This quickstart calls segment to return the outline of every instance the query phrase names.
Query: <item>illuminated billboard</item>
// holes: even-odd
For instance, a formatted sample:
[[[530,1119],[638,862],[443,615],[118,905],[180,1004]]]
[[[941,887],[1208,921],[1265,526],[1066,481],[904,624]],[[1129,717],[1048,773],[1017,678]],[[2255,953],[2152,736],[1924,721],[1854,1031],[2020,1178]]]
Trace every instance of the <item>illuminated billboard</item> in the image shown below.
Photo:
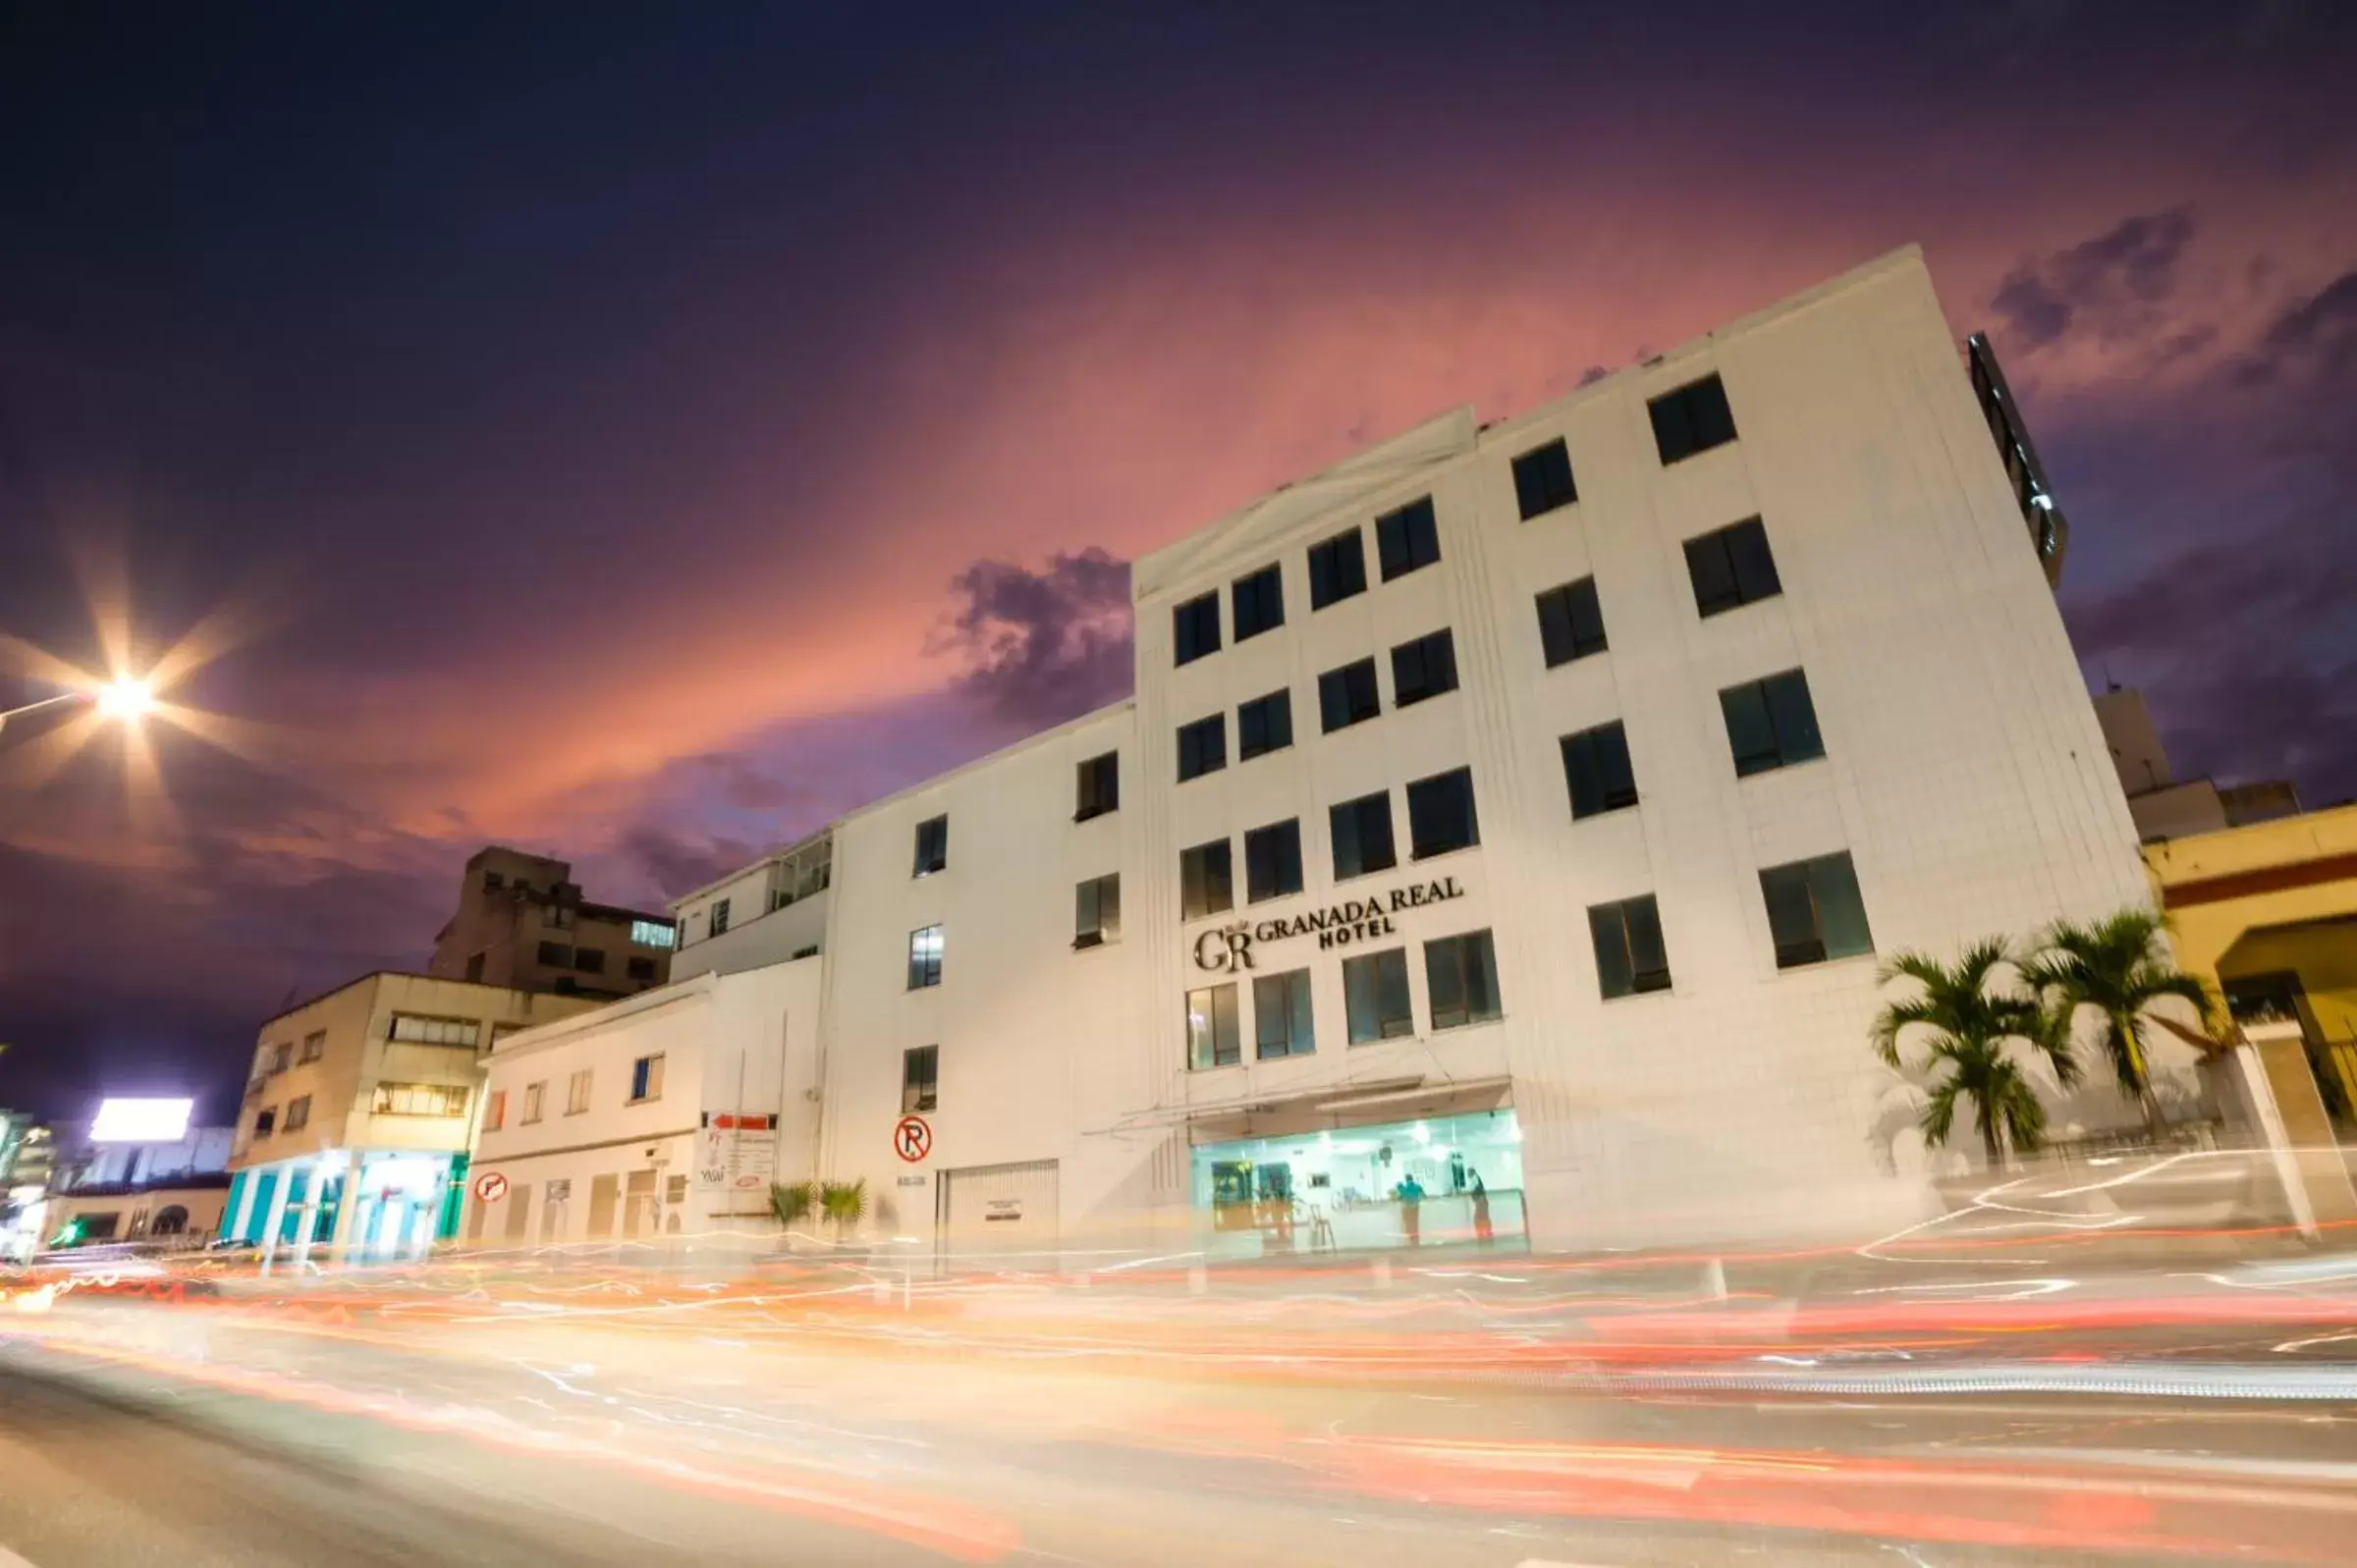
[[[103,1101],[89,1133],[93,1143],[173,1143],[186,1137],[193,1106],[192,1099],[135,1099],[110,1098]]]

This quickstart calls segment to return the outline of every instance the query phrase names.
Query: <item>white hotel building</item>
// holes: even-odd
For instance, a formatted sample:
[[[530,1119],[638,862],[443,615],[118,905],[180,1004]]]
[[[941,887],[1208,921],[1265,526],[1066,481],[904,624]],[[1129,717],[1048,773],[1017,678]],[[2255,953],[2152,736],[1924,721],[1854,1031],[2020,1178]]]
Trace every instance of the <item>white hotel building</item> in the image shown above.
[[[2132,826],[2051,591],[2061,527],[1984,345],[1961,356],[1912,248],[1504,423],[1452,411],[1196,532],[1135,564],[1136,696],[848,816],[832,826],[823,899],[761,909],[821,934],[760,943],[757,960],[807,974],[769,1040],[690,1047],[780,1062],[754,1111],[781,1108],[779,1173],[868,1182],[876,1234],[1051,1251],[1187,1234],[1227,1251],[1393,1245],[1492,1229],[1545,1248],[1842,1230],[1914,1217],[1930,1200],[1900,1088],[1867,1049],[1878,956],[2097,914],[2148,896]],[[504,1040],[492,1054],[491,1092],[556,1078],[564,1041],[661,1002],[658,994]],[[484,1136],[474,1164],[525,1185],[557,1135],[521,1143]],[[681,901],[683,975],[709,935],[717,887]],[[745,1108],[715,1088],[709,1071],[682,1127]],[[643,1145],[619,1135],[598,1154],[626,1191]],[[895,1126],[913,1112],[931,1136],[913,1161]],[[2056,1120],[2126,1116],[2095,1095]]]

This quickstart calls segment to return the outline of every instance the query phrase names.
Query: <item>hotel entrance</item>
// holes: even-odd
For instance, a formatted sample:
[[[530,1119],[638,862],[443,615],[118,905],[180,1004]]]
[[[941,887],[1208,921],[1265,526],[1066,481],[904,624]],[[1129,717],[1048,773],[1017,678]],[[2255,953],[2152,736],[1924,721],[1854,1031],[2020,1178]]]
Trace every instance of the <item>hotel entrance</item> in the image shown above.
[[[1522,1248],[1526,1242],[1520,1132],[1512,1108],[1403,1121],[1202,1144],[1191,1150],[1192,1204],[1209,1218],[1209,1251],[1215,1259],[1300,1255],[1415,1247]]]

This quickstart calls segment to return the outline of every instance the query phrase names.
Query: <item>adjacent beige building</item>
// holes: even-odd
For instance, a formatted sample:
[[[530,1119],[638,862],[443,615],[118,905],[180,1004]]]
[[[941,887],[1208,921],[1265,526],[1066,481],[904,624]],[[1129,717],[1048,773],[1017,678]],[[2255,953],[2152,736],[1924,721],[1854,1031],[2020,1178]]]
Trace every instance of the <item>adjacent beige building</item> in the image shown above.
[[[567,861],[494,845],[479,851],[466,863],[454,915],[438,934],[428,972],[435,977],[472,981],[519,990],[611,1000],[659,987],[668,981],[677,929],[670,915],[585,901]]]

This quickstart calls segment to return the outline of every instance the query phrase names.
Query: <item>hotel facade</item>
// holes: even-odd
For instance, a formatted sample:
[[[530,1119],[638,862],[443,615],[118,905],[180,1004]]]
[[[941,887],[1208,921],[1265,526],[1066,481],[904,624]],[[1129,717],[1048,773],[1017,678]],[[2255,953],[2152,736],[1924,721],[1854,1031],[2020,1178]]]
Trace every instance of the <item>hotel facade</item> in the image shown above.
[[[867,1184],[875,1235],[1041,1256],[1168,1241],[1223,1252],[1375,1247],[1471,1237],[1562,1247],[1841,1231],[1907,1222],[1931,1201],[1905,1090],[1867,1049],[1879,958],[2102,913],[2149,897],[2132,824],[2052,594],[2064,530],[1987,345],[1952,341],[1918,252],[1909,248],[1507,422],[1446,413],[1136,562],[1136,696],[840,819],[827,837],[828,891],[794,962],[819,1036],[751,1109],[815,1106],[780,1118],[779,1172]],[[678,973],[692,972],[717,888],[680,902]],[[494,1094],[537,1042],[567,1026],[511,1036],[492,1053]],[[2071,1104],[2056,1121],[2127,1118],[2100,1095]]]

